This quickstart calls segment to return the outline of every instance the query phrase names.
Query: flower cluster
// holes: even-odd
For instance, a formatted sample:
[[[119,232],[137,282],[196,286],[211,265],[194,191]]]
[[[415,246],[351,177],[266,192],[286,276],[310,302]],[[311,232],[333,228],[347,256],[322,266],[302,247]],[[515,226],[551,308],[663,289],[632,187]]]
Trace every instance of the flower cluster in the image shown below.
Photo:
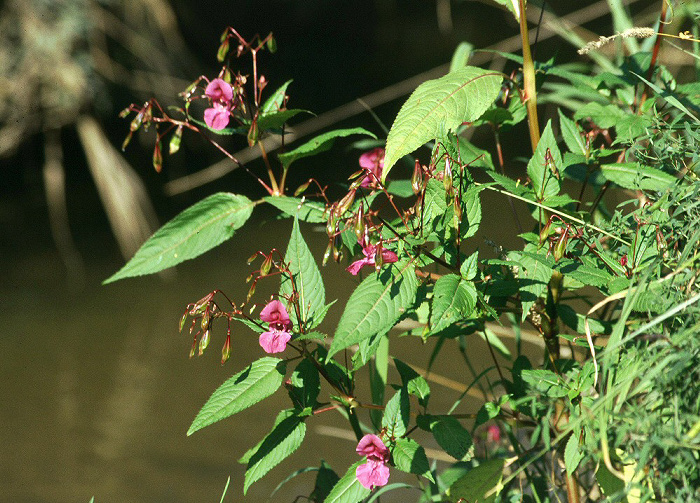
[[[365,170],[365,177],[360,185],[366,188],[375,186],[381,178],[384,164],[384,158],[385,152],[383,148],[376,148],[361,155],[359,162],[360,166]]]
[[[359,482],[366,488],[371,490],[377,486],[383,486],[387,484],[390,473],[387,464],[389,460],[389,452],[386,446],[378,436],[373,434],[367,434],[361,439],[356,448],[356,451],[359,455],[367,457],[367,462],[357,467],[356,472],[356,476]]]
[[[209,83],[205,90],[205,94],[211,101],[212,107],[206,109],[204,113],[204,120],[208,127],[218,130],[224,129],[228,125],[231,113],[234,107],[234,95],[232,86],[227,82],[220,78],[216,78]]]
[[[262,333],[259,338],[260,346],[268,353],[278,353],[282,352],[286,349],[286,345],[291,339],[291,335],[292,323],[284,305],[278,300],[271,300],[263,309],[260,314],[261,320],[269,324],[268,331]]]

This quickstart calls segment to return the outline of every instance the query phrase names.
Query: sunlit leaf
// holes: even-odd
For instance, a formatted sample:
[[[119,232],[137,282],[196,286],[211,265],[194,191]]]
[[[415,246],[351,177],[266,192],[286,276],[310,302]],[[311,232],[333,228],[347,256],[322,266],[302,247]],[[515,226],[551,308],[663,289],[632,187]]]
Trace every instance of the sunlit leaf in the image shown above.
[[[500,90],[502,74],[473,67],[464,67],[440,78],[423,83],[415,90],[402,107],[388,134],[383,174],[384,180],[398,159],[412,152],[429,141],[446,136],[449,131],[453,131],[465,122],[473,122],[482,115],[496,98]]]
[[[397,469],[405,472],[423,476],[432,482],[436,482],[435,481],[430,471],[430,466],[424,448],[414,440],[410,438],[398,438],[392,452],[392,456]]]
[[[334,486],[324,501],[324,503],[356,503],[361,501],[369,495],[371,491],[363,486],[361,484],[357,478],[356,473],[357,468],[366,461],[363,459],[350,466],[345,474]]]
[[[284,196],[267,196],[263,200],[277,208],[287,215],[292,217],[296,217],[303,221],[311,223],[325,223],[328,217],[324,204],[314,201],[306,200],[299,198]]]
[[[232,237],[237,229],[247,221],[256,205],[245,196],[228,193],[217,193],[208,197],[185,210],[160,228],[145,242],[128,263],[112,276],[102,283],[106,284],[125,278],[155,273],[196,257],[206,252]]]
[[[448,491],[449,500],[455,503],[461,500],[465,500],[470,502],[489,503],[494,502],[496,495],[495,489],[501,480],[504,464],[503,458],[495,458],[483,462],[478,466],[472,469],[451,485]],[[487,493],[493,492],[493,493],[486,497]]]
[[[279,159],[284,166],[287,167],[297,160],[303,158],[315,155],[328,150],[332,147],[336,138],[345,137],[353,135],[363,135],[377,138],[374,134],[361,127],[355,127],[357,128],[341,129],[329,131],[320,135],[291,151],[279,155]]]
[[[439,332],[453,323],[468,317],[472,314],[476,305],[477,296],[475,287],[471,281],[467,281],[455,274],[447,274],[440,277],[435,284],[431,309],[430,326],[433,333]]]
[[[274,393],[280,386],[284,377],[286,366],[285,362],[277,358],[265,357],[251,363],[247,368],[228,379],[215,391],[202,408],[195,418],[187,433],[188,436],[205,427],[244,410]]]

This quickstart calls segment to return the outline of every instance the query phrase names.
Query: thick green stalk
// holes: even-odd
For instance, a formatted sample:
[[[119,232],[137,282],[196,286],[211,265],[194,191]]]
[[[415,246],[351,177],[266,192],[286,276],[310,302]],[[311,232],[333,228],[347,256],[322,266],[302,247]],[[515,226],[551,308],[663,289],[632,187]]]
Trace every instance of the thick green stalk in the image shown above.
[[[525,8],[526,0],[519,0],[520,16],[520,30],[522,43],[523,57],[523,71],[525,99],[532,150],[534,152],[538,143],[540,138],[540,134],[537,110],[537,100],[535,80],[535,69],[530,48],[529,37],[529,32],[527,27],[526,6]]]

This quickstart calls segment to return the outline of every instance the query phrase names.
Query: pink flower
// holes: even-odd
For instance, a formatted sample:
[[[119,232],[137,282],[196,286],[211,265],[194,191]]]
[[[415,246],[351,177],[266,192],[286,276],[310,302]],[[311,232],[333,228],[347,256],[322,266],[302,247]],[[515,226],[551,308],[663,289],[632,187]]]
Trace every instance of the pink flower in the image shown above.
[[[230,111],[226,106],[219,103],[214,103],[213,107],[205,109],[204,116],[205,123],[211,128],[218,130],[224,129],[228,125],[230,117]]]
[[[233,91],[232,86],[221,78],[216,78],[208,84],[205,90],[205,95],[213,101],[231,102],[233,98]]]
[[[268,353],[278,353],[282,352],[286,349],[286,345],[291,338],[291,334],[287,331],[271,328],[271,330],[261,334],[259,338],[259,345]]]
[[[276,328],[290,330],[292,325],[287,311],[283,304],[278,300],[271,300],[263,309],[260,314],[261,320],[267,323],[276,325]]]
[[[376,264],[377,245],[365,244],[363,247],[362,251],[365,257],[354,262],[349,266],[347,267],[347,271],[354,275],[358,274],[362,267],[367,266],[375,266]],[[382,247],[381,250],[381,258],[383,263],[393,263],[398,261],[397,254]]]
[[[360,166],[367,172],[364,179],[361,184],[362,187],[370,187],[375,186],[378,181],[381,177],[384,164],[384,158],[385,152],[383,148],[376,148],[361,155],[359,162]]]
[[[486,433],[487,441],[490,443],[497,443],[500,441],[501,433],[500,428],[496,425],[490,425],[487,429],[487,435]]]
[[[374,487],[387,485],[390,473],[387,464],[389,457],[389,452],[386,446],[377,435],[367,434],[360,440],[355,451],[359,454],[367,457],[367,462],[357,467],[356,472],[356,476],[359,482],[366,488],[372,490]]]
[[[216,78],[209,83],[205,90],[205,94],[212,102],[212,107],[206,109],[204,113],[204,118],[205,122],[210,128],[218,130],[224,129],[228,125],[231,113],[233,98],[233,89],[231,85],[222,79]]]
[[[271,300],[263,309],[260,314],[261,320],[269,324],[268,326],[269,330],[261,334],[259,338],[259,342],[262,348],[268,353],[277,353],[282,352],[286,349],[286,345],[291,339],[291,334],[289,333],[292,328],[292,323],[284,305],[278,300]]]

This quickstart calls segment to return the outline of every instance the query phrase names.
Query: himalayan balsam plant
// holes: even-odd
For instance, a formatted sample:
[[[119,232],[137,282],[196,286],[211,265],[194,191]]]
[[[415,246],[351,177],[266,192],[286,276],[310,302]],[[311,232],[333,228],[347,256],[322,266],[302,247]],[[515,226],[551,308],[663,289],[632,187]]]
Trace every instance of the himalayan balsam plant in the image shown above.
[[[609,2],[618,32],[587,44],[568,29],[562,35],[582,50],[578,65],[532,60],[524,0],[501,0],[521,25],[522,54],[499,54],[514,66],[509,75],[467,65],[461,51],[446,75],[421,84],[402,106],[384,140],[361,128],[331,130],[273,155],[264,148],[263,139],[285,135],[285,124],[304,111],[288,107],[288,82],[270,94],[257,65],[259,55],[276,50],[273,35],[247,40],[231,27],[223,34],[218,56],[223,65],[217,76],[199,78],[182,93],[183,106],[165,110],[154,100],[125,109],[124,116],[133,115],[129,134],[150,127],[156,131],[153,166],[161,171],[164,141],[174,155],[185,130],[200,134],[234,163],[241,164],[216,141],[220,135],[239,135],[261,150],[263,176],[244,166],[268,194],[255,202],[242,194],[216,193],[188,208],[157,231],[125,266],[105,282],[157,272],[200,255],[232,237],[259,204],[270,204],[293,221],[286,249],[261,250],[251,257],[248,298],[238,300],[217,289],[187,306],[179,327],[193,338],[190,356],[201,353],[226,329],[221,362],[229,360],[237,337],[258,336],[259,355],[236,354],[231,363],[239,370],[215,391],[191,424],[188,435],[255,405],[283,388],[290,405],[279,412],[270,432],[239,459],[246,465],[243,493],[302,445],[309,425],[320,413],[341,413],[357,441],[355,464],[331,468],[326,463],[294,473],[318,472],[309,500],[335,503],[372,501],[383,492],[414,487],[413,500],[463,502],[700,501],[700,369],[698,263],[700,236],[700,82],[697,2],[662,2],[657,28],[635,26],[616,0]],[[493,362],[482,374],[465,374],[464,393],[448,411],[431,407],[431,377],[416,366],[450,350],[471,370],[469,340],[479,336],[486,341]],[[289,169],[346,137],[363,140],[364,149],[347,165],[352,174],[341,197],[331,200],[328,188],[313,179],[292,191],[286,186]],[[518,249],[474,242],[483,214],[481,196],[487,190],[500,199],[498,219],[513,218],[521,231]],[[333,259],[336,274],[357,276],[358,285],[343,305],[327,300],[320,265]],[[415,351],[416,363],[392,358],[390,347],[400,321],[406,336],[435,341],[431,355]],[[314,256],[305,242],[303,222],[325,225],[329,244],[323,257]],[[532,362],[519,350],[523,325],[536,331],[544,357]],[[682,83],[659,55],[661,45],[690,61]],[[471,386],[483,389],[485,404],[471,413],[454,412]],[[528,151],[506,152],[501,137],[526,131]],[[453,463],[431,463],[422,444],[438,445]],[[273,298],[260,298],[254,293],[260,280],[280,286]],[[526,160],[520,178],[507,177],[504,167]],[[515,339],[515,352],[495,335],[494,327]],[[673,6],[674,25],[694,31],[666,34]],[[323,322],[331,308],[341,315],[335,328]],[[484,145],[470,143],[472,130],[484,131]],[[403,164],[411,179],[394,179],[397,164]],[[369,372],[369,390],[356,384],[361,372]],[[487,438],[478,447],[475,432]]]

